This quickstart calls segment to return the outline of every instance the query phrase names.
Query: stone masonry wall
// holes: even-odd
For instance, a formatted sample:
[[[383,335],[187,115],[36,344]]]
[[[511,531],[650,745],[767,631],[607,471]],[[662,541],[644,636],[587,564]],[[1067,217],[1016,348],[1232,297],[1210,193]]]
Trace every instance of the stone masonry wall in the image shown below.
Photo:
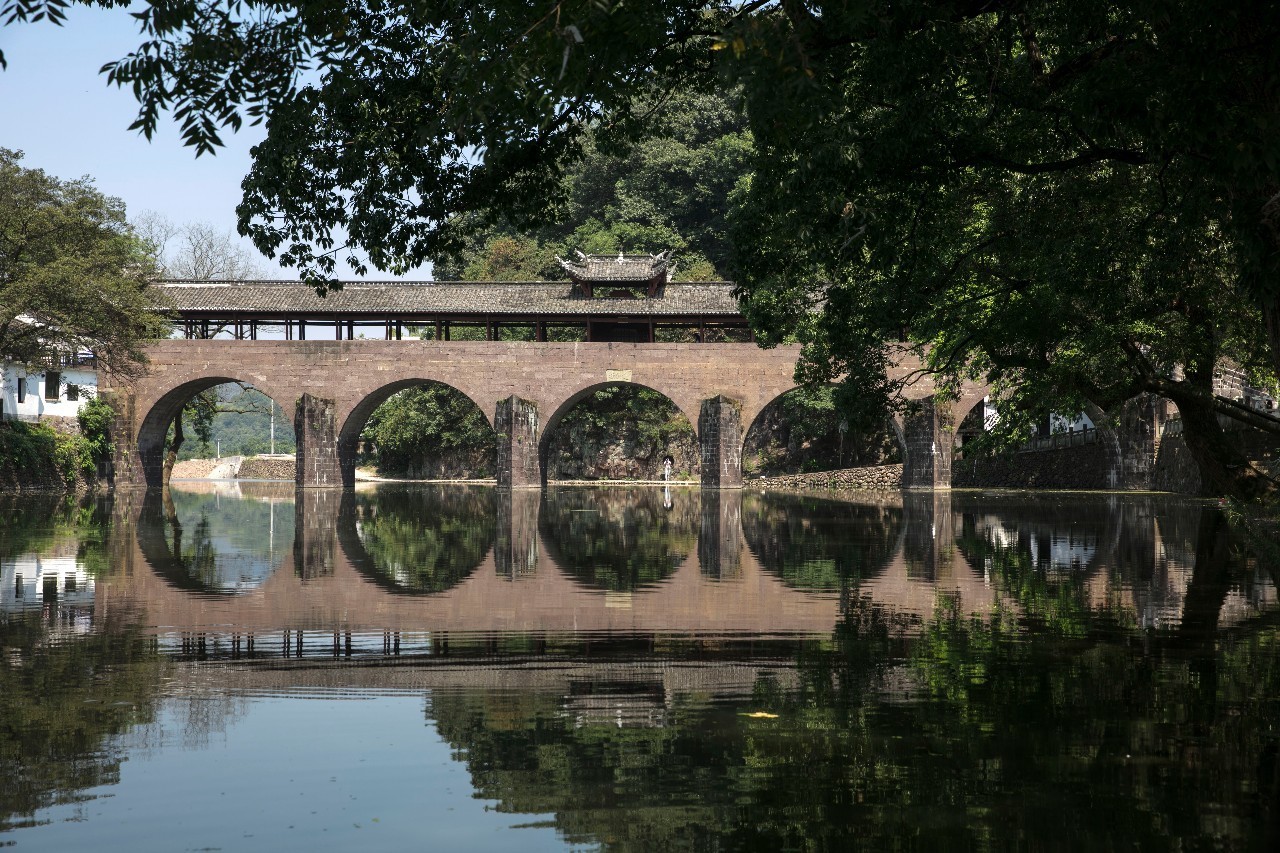
[[[292,481],[296,479],[296,464],[294,458],[275,458],[249,457],[242,462],[237,476],[240,479],[285,480]]]
[[[701,448],[700,470],[702,488],[737,488],[742,485],[741,452],[743,437],[741,413],[737,403],[729,398],[717,395],[713,398],[703,401],[698,421],[698,431]]]
[[[1004,456],[954,460],[952,485],[956,488],[986,488],[1102,490],[1114,488],[1111,481],[1112,462],[1106,445],[1102,441],[1089,444],[1041,451],[1016,452]]]
[[[830,490],[834,491],[857,490],[881,490],[898,489],[902,487],[903,464],[891,464],[880,466],[874,466],[755,479],[748,482],[749,487],[770,490]]]

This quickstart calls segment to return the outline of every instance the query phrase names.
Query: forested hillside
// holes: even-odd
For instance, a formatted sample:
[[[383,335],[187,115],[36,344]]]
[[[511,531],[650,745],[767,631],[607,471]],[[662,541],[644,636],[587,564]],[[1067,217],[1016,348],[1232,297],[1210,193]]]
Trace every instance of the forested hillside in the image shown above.
[[[199,407],[189,407],[184,413],[184,430],[187,437],[178,451],[177,459],[208,458],[215,456],[253,455],[272,452],[272,401],[259,391],[233,384],[217,386],[209,396],[216,398],[216,405],[203,410]],[[291,419],[277,405],[274,420],[274,452],[288,454],[295,453],[295,441]],[[203,418],[211,418],[206,438],[202,435],[203,427],[199,422]]]

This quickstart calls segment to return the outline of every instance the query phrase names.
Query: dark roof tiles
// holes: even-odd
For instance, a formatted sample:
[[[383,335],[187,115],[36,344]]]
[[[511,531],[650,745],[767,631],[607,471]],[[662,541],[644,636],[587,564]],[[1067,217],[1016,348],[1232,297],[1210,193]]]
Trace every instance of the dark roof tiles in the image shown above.
[[[464,283],[458,282],[348,282],[341,289],[321,298],[310,287],[296,282],[201,282],[169,281],[154,285],[176,313],[246,313],[264,315],[464,315],[547,315],[706,316],[741,317],[733,283],[667,283],[656,298],[585,297],[569,282]]]

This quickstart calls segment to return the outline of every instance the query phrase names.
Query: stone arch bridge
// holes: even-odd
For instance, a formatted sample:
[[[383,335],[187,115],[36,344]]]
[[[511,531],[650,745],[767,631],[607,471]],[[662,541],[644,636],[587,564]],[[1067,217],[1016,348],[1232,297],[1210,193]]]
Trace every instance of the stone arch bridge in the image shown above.
[[[498,434],[498,481],[500,486],[540,488],[545,482],[546,439],[565,412],[587,395],[608,384],[629,383],[652,389],[670,398],[696,429],[701,449],[702,486],[733,489],[742,485],[742,446],[750,426],[769,404],[796,386],[793,375],[800,347],[786,346],[766,350],[747,343],[518,342],[423,340],[256,340],[213,338],[167,340],[148,347],[149,371],[128,381],[105,376],[102,390],[116,407],[114,476],[116,487],[161,486],[165,432],[181,406],[197,392],[232,380],[252,385],[294,416],[298,487],[352,487],[354,480],[358,437],[370,413],[393,393],[432,380],[460,390],[480,407]],[[904,451],[904,485],[909,488],[945,488],[950,486],[952,435],[949,425],[958,422],[988,391],[983,385],[969,385],[949,407],[933,404],[934,384],[922,375],[907,387],[906,398],[923,402],[918,413],[897,422]],[[889,372],[894,380],[918,375],[919,360],[903,352]]]

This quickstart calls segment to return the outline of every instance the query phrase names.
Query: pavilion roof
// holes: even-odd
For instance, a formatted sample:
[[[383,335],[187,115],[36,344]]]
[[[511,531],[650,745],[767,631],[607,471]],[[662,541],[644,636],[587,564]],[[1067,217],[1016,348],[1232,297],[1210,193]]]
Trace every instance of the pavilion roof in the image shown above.
[[[645,254],[591,255],[577,253],[578,260],[574,261],[556,258],[560,265],[574,282],[594,284],[620,284],[626,282],[636,283],[667,280],[673,268],[670,250],[654,255]]]
[[[176,314],[236,314],[272,316],[361,315],[393,317],[399,315],[501,315],[530,317],[575,315],[596,317],[612,315],[632,317],[701,316],[742,317],[738,303],[732,282],[666,283],[660,296],[649,299],[585,295],[571,282],[348,282],[325,297],[318,296],[310,286],[294,281],[159,281],[155,287]]]

